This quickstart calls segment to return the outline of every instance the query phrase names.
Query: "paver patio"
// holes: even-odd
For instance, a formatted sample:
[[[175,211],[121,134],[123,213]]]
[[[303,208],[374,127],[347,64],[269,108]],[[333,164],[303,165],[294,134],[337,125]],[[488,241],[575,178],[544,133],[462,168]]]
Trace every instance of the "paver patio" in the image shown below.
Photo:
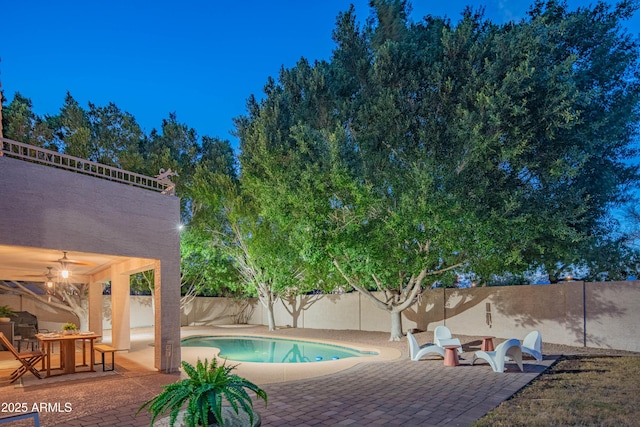
[[[487,364],[470,365],[472,353],[466,352],[458,367],[444,367],[441,359],[425,360],[414,362],[408,359],[406,349],[399,359],[385,362],[366,362],[343,371],[315,378],[261,385],[268,393],[269,402],[267,407],[257,401],[256,408],[261,415],[263,426],[338,426],[342,425],[465,426],[479,418],[527,384],[552,364],[556,357],[547,356],[542,363],[526,359],[524,374],[513,365],[503,374],[494,373]],[[116,356],[116,374],[100,373],[89,379],[59,377],[61,382],[49,384],[32,379],[25,380],[25,388],[4,385],[0,387],[0,402],[24,402],[29,405],[40,402],[71,402],[73,409],[69,412],[41,412],[41,426],[149,426],[149,416],[145,413],[134,416],[141,403],[157,394],[161,385],[179,380],[178,374],[160,374],[136,363],[131,353],[126,357]],[[18,425],[33,425],[28,422]]]

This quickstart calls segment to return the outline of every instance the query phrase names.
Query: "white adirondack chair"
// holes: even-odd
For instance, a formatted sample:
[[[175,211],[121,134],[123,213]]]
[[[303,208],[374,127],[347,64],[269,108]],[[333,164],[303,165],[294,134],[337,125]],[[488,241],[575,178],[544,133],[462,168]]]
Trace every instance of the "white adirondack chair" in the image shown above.
[[[475,352],[472,362],[472,366],[477,359],[482,359],[488,362],[494,372],[503,373],[506,361],[511,360],[515,361],[521,371],[523,371],[522,358],[522,352],[519,339],[510,339],[496,346],[495,351],[487,352],[489,351],[479,351]]]
[[[420,360],[423,357],[428,354],[436,354],[444,358],[445,350],[441,347],[437,345],[428,343],[421,346],[418,343],[415,337],[409,331],[407,334],[407,338],[409,346],[409,351],[411,360],[416,361]]]
[[[525,353],[530,355],[539,361],[543,360],[542,349],[542,340],[540,331],[535,330],[526,335],[521,346],[522,353]]]
[[[453,338],[450,330],[445,326],[437,326],[434,331],[434,343],[439,346],[442,347],[446,345],[459,345],[458,352],[460,355],[463,351],[462,348],[462,344],[458,338]]]

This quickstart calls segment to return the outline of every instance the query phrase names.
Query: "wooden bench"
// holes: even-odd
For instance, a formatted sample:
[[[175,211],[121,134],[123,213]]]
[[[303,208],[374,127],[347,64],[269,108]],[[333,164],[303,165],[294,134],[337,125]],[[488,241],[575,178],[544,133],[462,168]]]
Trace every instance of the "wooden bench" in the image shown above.
[[[118,350],[106,344],[96,344],[93,349],[101,354],[101,363],[103,368],[103,372],[106,371],[113,371],[115,366],[114,359],[114,353]],[[110,353],[112,358],[111,363],[111,369],[107,370],[105,366],[105,353]]]

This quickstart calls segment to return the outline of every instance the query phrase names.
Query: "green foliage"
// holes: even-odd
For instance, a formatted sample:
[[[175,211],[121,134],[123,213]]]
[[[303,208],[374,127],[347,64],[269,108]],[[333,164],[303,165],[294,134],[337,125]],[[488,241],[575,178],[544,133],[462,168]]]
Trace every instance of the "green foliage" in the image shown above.
[[[10,317],[14,315],[15,313],[13,309],[7,305],[2,305],[4,306],[0,306],[0,317]]]
[[[136,172],[141,168],[143,159],[139,149],[144,136],[140,127],[133,116],[129,113],[121,111],[115,104],[109,103],[106,107],[101,107],[89,102],[87,111],[67,92],[64,104],[58,115],[50,117],[50,124],[56,138],[56,145],[66,154]]]
[[[246,295],[257,296],[268,312],[270,330],[276,329],[273,314],[273,305],[279,297],[287,293],[303,292],[311,288],[311,276],[305,275],[300,258],[287,237],[287,230],[278,227],[278,223],[261,214],[254,192],[244,185],[245,181],[199,167],[194,177],[192,191],[195,196],[194,200],[192,224],[209,233],[206,242],[228,260],[235,270],[239,284]]]
[[[66,154],[86,159],[91,159],[95,154],[95,150],[91,145],[91,133],[90,124],[87,113],[71,95],[67,93],[64,103],[58,116],[55,121],[56,126],[55,133],[62,151]]]
[[[6,137],[153,176],[162,169],[175,171],[182,218],[198,236],[186,236],[182,250],[186,288],[201,294],[236,293],[240,285],[251,294],[269,296],[269,305],[284,292],[349,285],[361,291],[380,290],[388,293],[383,299],[399,309],[418,295],[412,290],[450,279],[446,276],[472,270],[480,280],[544,267],[550,274],[569,265],[588,267],[593,277],[620,277],[637,267],[637,254],[625,247],[625,236],[614,235],[620,226],[609,218],[611,210],[626,202],[640,175],[634,160],[640,115],[639,43],[620,24],[638,10],[638,1],[622,1],[614,6],[601,1],[592,6],[569,10],[565,1],[534,1],[526,19],[498,26],[467,7],[458,23],[430,15],[418,23],[407,22],[409,3],[403,0],[375,0],[365,25],[357,23],[354,7],[338,15],[332,36],[336,46],[330,60],[311,63],[304,58],[265,83],[263,98],[249,97],[246,115],[235,119],[236,134],[240,140],[242,175],[228,141],[199,134],[172,114],[146,136],[132,115],[114,105],[81,107],[68,92],[59,114],[41,118],[33,113],[31,101],[19,94],[3,110],[3,124]]]
[[[77,325],[73,323],[69,322],[64,324],[63,323],[62,329],[66,331],[74,331],[78,329]]]
[[[244,293],[239,285],[238,274],[232,262],[225,253],[213,244],[207,231],[194,222],[182,228],[180,241],[181,259],[181,294],[184,302],[195,296],[204,296],[239,297]],[[154,285],[154,275],[153,269],[131,275],[130,280],[131,293],[137,295],[151,295]]]
[[[12,101],[5,107],[0,106],[2,109],[2,117],[3,137],[16,141],[50,149],[57,148],[52,144],[53,134],[49,126],[49,119],[39,117],[33,112],[31,100],[16,92]]]
[[[495,275],[489,278],[486,283],[486,286],[509,286],[528,285],[529,281],[521,274],[511,274],[507,273],[500,276]]]
[[[89,102],[88,109],[83,108],[68,92],[58,114],[42,118],[33,113],[31,100],[18,93],[7,107],[3,107],[3,118],[4,136],[10,139],[62,152],[66,154],[154,177],[162,170],[170,169],[178,174],[175,178],[177,195],[181,198],[181,215],[185,223],[191,218],[192,197],[190,190],[193,175],[198,167],[235,177],[237,173],[236,160],[229,141],[207,136],[200,138],[195,130],[187,125],[179,122],[175,113],[163,120],[159,130],[154,129],[146,136],[132,114],[123,111],[112,102],[102,107]]]
[[[232,262],[220,248],[216,247],[211,240],[210,236],[206,230],[193,223],[183,228],[181,232],[181,275],[182,295],[217,296],[236,296],[242,292],[239,288],[237,273],[233,266]]]
[[[282,69],[277,80],[268,79],[263,100],[249,99],[247,116],[235,120],[241,144],[242,181],[256,199],[260,214],[297,248],[307,271],[315,270],[315,276],[340,277],[363,294],[374,288],[386,293],[378,306],[387,310],[402,310],[415,301],[421,287],[446,278],[446,273],[472,271],[482,280],[542,266],[574,263],[609,232],[606,219],[609,209],[627,200],[629,187],[639,182],[638,167],[627,162],[636,154],[632,144],[639,122],[638,43],[620,31],[619,23],[634,11],[638,4],[626,1],[613,8],[604,3],[570,12],[562,1],[535,2],[527,20],[496,26],[468,8],[457,25],[432,16],[417,24],[408,24],[405,1],[372,1],[372,16],[364,27],[357,28],[354,9],[339,15],[333,35],[336,45],[331,61],[311,64],[303,58],[291,69]]]
[[[203,364],[199,359],[195,367],[183,360],[182,366],[189,378],[167,385],[163,386],[163,391],[152,399],[146,402],[138,409],[137,414],[146,407],[148,412],[152,414],[150,425],[152,425],[157,417],[169,412],[170,416],[170,425],[173,426],[180,411],[186,403],[187,414],[186,421],[188,426],[208,425],[209,415],[213,415],[218,425],[223,426],[222,409],[224,398],[237,414],[240,408],[249,415],[251,424],[253,425],[254,414],[253,403],[246,389],[255,392],[257,397],[267,402],[267,393],[256,385],[248,380],[231,373],[235,366],[218,365],[217,361],[214,357],[210,365],[206,358]]]

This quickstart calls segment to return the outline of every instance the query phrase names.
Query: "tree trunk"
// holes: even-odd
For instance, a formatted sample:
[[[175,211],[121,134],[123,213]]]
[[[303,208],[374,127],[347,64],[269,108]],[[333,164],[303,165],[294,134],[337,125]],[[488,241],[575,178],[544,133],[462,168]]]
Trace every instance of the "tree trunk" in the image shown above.
[[[273,305],[274,305],[272,301],[271,300],[267,307],[267,313],[268,321],[269,331],[276,331],[275,320]]]
[[[394,310],[390,312],[391,320],[391,332],[390,341],[399,341],[403,338],[402,323],[402,319],[401,315],[402,311],[398,310]]]
[[[267,316],[269,331],[276,331],[275,323],[274,308],[273,308],[276,298],[269,287],[269,286],[261,282],[258,287],[259,295],[259,299],[264,308],[267,310]]]
[[[79,324],[78,326],[80,331],[84,331],[82,332],[88,331],[89,325],[89,315],[88,310],[80,309],[75,309],[74,312],[78,318]]]

